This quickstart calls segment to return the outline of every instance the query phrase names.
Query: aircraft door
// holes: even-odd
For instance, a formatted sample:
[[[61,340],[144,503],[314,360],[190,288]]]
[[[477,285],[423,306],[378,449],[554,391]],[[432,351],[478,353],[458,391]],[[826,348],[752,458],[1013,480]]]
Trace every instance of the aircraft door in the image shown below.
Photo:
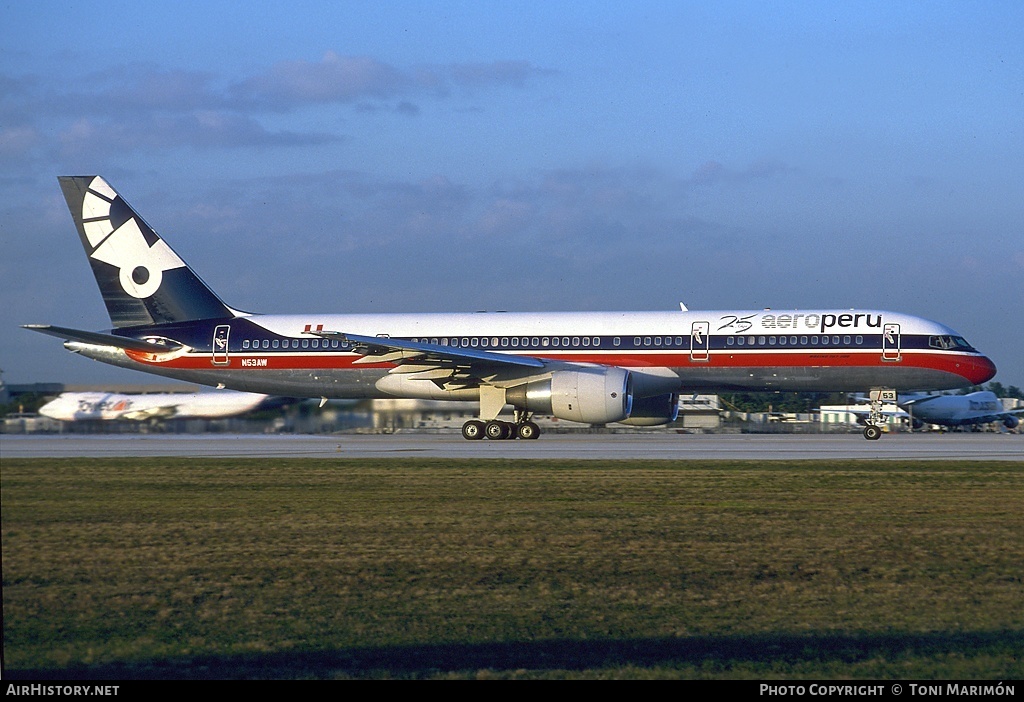
[[[690,350],[690,358],[691,362],[705,362],[709,361],[709,346],[710,326],[709,322],[700,321],[698,322],[693,322],[691,329]]]
[[[230,325],[219,325],[214,329],[213,344],[212,364],[220,366],[229,364],[229,341]]]
[[[896,362],[901,361],[900,325],[895,323],[886,323],[883,328],[882,355],[882,360]]]

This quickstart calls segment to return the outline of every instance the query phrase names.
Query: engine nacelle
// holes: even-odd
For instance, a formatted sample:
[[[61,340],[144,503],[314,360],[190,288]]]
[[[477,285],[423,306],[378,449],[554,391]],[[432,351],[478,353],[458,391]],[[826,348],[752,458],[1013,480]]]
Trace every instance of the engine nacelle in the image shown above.
[[[1018,417],[1009,415],[1003,418],[1003,423],[1006,428],[1011,429],[1015,428],[1019,425],[1020,421]]]
[[[506,401],[519,409],[554,416],[560,419],[591,424],[604,424],[622,421],[630,416],[633,401],[631,374],[625,369],[613,367],[576,370],[555,371],[549,379],[536,381],[506,389]]]
[[[671,423],[677,419],[679,408],[679,393],[670,393],[668,394],[645,398],[634,398],[632,409],[628,418],[618,423],[634,426],[656,426]]]

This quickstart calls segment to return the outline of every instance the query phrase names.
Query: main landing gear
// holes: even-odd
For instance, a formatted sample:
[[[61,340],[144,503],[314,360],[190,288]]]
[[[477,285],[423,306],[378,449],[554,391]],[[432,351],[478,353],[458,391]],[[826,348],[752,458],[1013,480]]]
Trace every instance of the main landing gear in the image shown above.
[[[479,440],[485,438],[492,440],[507,440],[516,439],[531,440],[539,438],[540,432],[539,426],[530,420],[528,414],[517,410],[515,414],[516,422],[506,422],[495,419],[490,421],[474,420],[467,421],[462,428],[462,436],[468,440]]]

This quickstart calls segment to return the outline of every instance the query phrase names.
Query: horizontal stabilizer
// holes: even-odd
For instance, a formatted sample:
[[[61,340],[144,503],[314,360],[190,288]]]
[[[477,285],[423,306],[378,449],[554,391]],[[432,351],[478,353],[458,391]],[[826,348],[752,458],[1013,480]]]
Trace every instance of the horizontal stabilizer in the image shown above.
[[[171,342],[157,343],[110,334],[65,328],[56,326],[35,324],[37,325],[21,325],[24,328],[64,339],[105,346],[111,346],[124,349],[140,351],[149,353],[173,351],[182,348],[181,344]]]

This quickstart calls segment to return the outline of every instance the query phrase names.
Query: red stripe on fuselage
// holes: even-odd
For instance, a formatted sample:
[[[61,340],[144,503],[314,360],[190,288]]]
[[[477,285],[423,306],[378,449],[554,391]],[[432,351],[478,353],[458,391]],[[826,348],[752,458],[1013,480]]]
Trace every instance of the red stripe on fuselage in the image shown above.
[[[932,351],[904,350],[900,361],[884,360],[877,350],[836,349],[827,351],[781,351],[711,352],[706,360],[694,361],[686,351],[617,352],[557,352],[516,354],[557,361],[586,363],[627,368],[674,368],[855,367],[904,367],[942,371],[960,376],[972,384],[981,384],[995,375],[995,367],[987,357],[971,354]],[[363,370],[394,368],[394,363],[354,364],[361,356],[349,352],[321,354],[232,354],[225,363],[211,364],[211,354],[192,353],[162,362],[152,360],[151,354],[126,350],[127,355],[140,363],[163,368],[215,370],[314,370],[318,369]]]

